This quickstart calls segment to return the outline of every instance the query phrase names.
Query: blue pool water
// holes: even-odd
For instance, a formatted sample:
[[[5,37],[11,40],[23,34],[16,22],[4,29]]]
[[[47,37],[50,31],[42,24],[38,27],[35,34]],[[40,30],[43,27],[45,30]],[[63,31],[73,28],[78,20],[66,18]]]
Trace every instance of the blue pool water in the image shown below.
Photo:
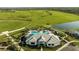
[[[41,34],[40,32],[32,31],[33,36],[34,35],[39,34]],[[46,31],[42,33],[43,34],[48,34],[48,32]]]
[[[33,35],[38,34],[39,34],[39,32],[33,31],[32,33]]]

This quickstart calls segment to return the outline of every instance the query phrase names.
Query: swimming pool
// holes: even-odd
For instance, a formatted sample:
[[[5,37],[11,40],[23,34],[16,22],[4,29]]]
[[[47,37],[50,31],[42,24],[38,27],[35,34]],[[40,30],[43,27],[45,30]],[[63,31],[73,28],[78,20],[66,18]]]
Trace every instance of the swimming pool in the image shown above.
[[[30,33],[34,35],[36,34],[39,34],[39,32],[33,31]]]
[[[48,31],[45,31],[41,33],[42,32],[33,31],[30,33],[34,35],[39,34],[49,34]]]

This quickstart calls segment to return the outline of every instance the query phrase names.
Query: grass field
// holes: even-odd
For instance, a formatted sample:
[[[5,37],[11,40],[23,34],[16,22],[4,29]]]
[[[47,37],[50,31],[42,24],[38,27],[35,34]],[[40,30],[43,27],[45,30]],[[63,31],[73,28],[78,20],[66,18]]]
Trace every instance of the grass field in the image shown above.
[[[14,11],[16,12],[8,12],[0,11],[0,32],[9,30],[13,30],[18,28],[26,26],[25,27],[29,26],[28,27],[29,29],[29,27],[38,26],[46,25],[53,24],[51,25],[56,24],[67,22],[74,21],[75,21],[79,20],[79,16],[77,15],[66,13],[57,11],[45,10],[23,10],[25,11],[21,10],[20,11],[18,10]],[[27,25],[32,24],[30,26]]]

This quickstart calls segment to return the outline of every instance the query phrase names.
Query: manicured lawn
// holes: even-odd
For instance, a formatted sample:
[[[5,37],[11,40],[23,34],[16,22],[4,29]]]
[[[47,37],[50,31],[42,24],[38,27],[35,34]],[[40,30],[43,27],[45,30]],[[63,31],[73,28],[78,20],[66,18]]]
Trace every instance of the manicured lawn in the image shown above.
[[[12,30],[26,26],[25,27],[29,26],[27,27],[29,28],[32,27],[36,26],[34,27],[39,26],[40,26],[52,24],[52,25],[55,24],[62,23],[66,22],[75,21],[79,20],[79,16],[77,15],[66,13],[57,11],[45,10],[24,10],[26,11],[20,10],[22,11],[17,10],[14,12],[0,12],[0,32],[10,30]],[[30,24],[32,25],[28,26]]]

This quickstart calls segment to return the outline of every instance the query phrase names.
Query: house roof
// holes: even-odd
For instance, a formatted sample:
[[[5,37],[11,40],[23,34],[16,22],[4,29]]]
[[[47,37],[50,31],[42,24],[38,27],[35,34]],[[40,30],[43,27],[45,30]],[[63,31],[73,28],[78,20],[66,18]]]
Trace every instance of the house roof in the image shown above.
[[[50,43],[56,43],[60,42],[60,40],[56,35],[52,35],[49,41],[47,42]]]
[[[51,36],[47,34],[43,34],[41,35],[43,39],[47,42],[50,38]]]
[[[29,38],[28,38],[26,42],[31,41],[35,41],[33,40],[37,41],[40,37],[40,35],[33,35]]]
[[[41,33],[43,34],[32,35],[30,38],[29,37],[27,41],[35,41],[33,42],[38,41],[43,41],[51,43],[55,43],[60,42],[60,39],[57,37],[59,36],[57,36],[52,33],[51,35],[49,34],[45,34]]]

